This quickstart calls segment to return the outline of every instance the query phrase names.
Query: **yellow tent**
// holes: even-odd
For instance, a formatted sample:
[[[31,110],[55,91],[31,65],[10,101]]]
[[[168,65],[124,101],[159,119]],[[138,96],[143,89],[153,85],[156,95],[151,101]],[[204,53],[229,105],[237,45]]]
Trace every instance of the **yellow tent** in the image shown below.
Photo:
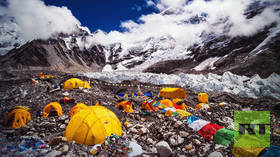
[[[74,115],[87,107],[88,106],[83,103],[78,103],[70,110],[69,115],[70,113],[70,117],[71,119]]]
[[[64,82],[63,87],[63,89],[71,89],[80,87],[85,88],[91,88],[88,82],[87,81],[83,81],[77,78],[71,78]]]
[[[57,102],[52,102],[50,103],[44,107],[42,114],[44,118],[48,117],[48,116],[51,111],[51,109],[54,109],[57,113],[58,116],[62,116],[63,112],[62,114],[62,109],[61,105]]]
[[[171,100],[167,99],[162,99],[164,100],[160,100],[160,103],[164,105],[166,106],[164,107],[173,107],[173,104]]]
[[[22,106],[18,106],[16,107],[10,112],[8,114],[5,119],[4,124],[7,125],[12,128],[15,129],[19,128],[26,125],[27,122],[30,121],[31,117],[29,110],[29,108]]]
[[[122,130],[120,121],[114,113],[108,109],[102,106],[90,106],[82,110],[74,116],[72,118],[66,127],[65,136],[69,142],[74,140],[76,143],[81,144],[85,144],[89,145],[100,144],[104,142],[106,137],[106,136],[110,136],[111,134],[115,134],[121,136],[122,134]]]
[[[206,93],[199,93],[198,96],[198,101],[201,103],[208,103],[208,94]]]
[[[161,97],[168,98],[177,99],[175,98],[184,99],[186,98],[186,94],[185,90],[184,90],[180,88],[163,88],[160,92],[159,96]]]

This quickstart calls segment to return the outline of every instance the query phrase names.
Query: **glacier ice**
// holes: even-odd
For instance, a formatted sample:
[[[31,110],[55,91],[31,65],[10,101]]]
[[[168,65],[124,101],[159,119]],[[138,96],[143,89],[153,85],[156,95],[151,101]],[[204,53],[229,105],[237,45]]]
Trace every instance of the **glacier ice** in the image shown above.
[[[280,99],[280,75],[273,73],[267,78],[263,79],[258,76],[260,75],[255,75],[250,78],[250,77],[236,75],[230,72],[226,72],[222,75],[218,75],[210,73],[205,75],[199,74],[185,74],[181,73],[177,75],[173,74],[168,75],[166,74],[162,74],[146,73],[126,71],[119,72],[113,71],[103,71],[105,72],[84,73],[80,74],[94,79],[104,80],[103,81],[114,83],[120,83],[125,80],[137,80],[143,83],[150,83],[158,85],[163,85],[172,84],[177,85],[183,87],[187,87],[193,90],[198,93],[198,92],[221,91],[230,93],[238,95],[242,97],[258,98],[266,96],[271,96],[277,99]]]

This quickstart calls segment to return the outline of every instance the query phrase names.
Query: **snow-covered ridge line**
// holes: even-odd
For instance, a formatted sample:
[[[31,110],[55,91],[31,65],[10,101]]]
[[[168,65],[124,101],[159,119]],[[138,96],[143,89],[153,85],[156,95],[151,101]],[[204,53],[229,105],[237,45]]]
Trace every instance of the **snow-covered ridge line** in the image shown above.
[[[280,100],[280,75],[273,73],[268,78],[262,79],[257,75],[252,76],[251,78],[244,76],[235,75],[230,72],[226,72],[222,75],[218,75],[210,73],[205,75],[185,74],[182,73],[178,75],[172,74],[170,75],[164,74],[144,73],[136,72],[96,72],[92,73],[83,73],[82,75],[92,78],[102,80],[108,82],[115,83],[119,83],[125,80],[138,80],[139,82],[157,84],[157,85],[164,84],[171,84],[178,85],[182,87],[188,87],[196,92],[222,91],[238,95],[242,97],[258,98],[266,96],[271,96],[275,98]]]

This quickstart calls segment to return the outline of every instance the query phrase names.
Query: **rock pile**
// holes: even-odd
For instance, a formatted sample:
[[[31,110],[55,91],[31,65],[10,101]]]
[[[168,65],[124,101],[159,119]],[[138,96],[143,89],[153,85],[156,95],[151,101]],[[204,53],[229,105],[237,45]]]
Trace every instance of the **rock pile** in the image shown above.
[[[78,75],[70,75],[61,73],[49,72],[56,77],[52,80],[37,80],[40,82],[36,84],[31,84],[31,78],[39,73],[35,71],[29,72],[22,72],[14,73],[0,82],[0,109],[1,117],[5,117],[9,109],[14,106],[21,105],[28,106],[31,110],[31,120],[26,126],[16,130],[12,130],[5,126],[0,125],[0,152],[2,156],[81,156],[86,157],[91,155],[92,146],[77,144],[73,141],[68,143],[64,135],[65,129],[70,119],[69,114],[70,109],[77,103],[81,102],[89,105],[93,105],[97,102],[113,111],[118,117],[122,123],[123,135],[124,140],[132,141],[140,145],[143,152],[141,156],[209,156],[232,156],[232,143],[227,147],[216,144],[212,141],[207,141],[195,131],[188,127],[186,118],[182,118],[178,115],[169,117],[163,115],[160,111],[150,112],[141,111],[141,105],[144,99],[131,97],[127,98],[135,107],[133,113],[127,113],[117,110],[115,106],[121,98],[115,96],[120,90],[129,94],[137,91],[137,87],[116,87],[100,85],[90,89],[57,90],[53,92],[48,92],[55,88],[53,81],[59,84],[65,80],[72,77],[80,77],[81,79],[88,80],[88,78],[82,78]],[[187,110],[193,115],[216,124],[232,129],[233,117],[234,110],[242,110],[248,107],[255,110],[266,110],[266,105],[277,102],[271,98],[255,99],[247,99],[232,95],[222,98],[216,96],[222,93],[210,93],[210,109],[206,110],[197,111],[191,108]],[[50,116],[44,119],[40,113],[45,105],[53,101],[59,101],[65,96],[75,99],[75,103],[68,103],[62,104],[63,116]],[[186,88],[188,98],[189,106],[194,106],[198,103],[196,99],[196,94]],[[148,91],[156,95],[160,90],[156,88],[142,89],[144,93]],[[257,104],[258,100],[261,106],[249,106],[250,102]],[[218,105],[221,101],[228,102],[221,106]]]

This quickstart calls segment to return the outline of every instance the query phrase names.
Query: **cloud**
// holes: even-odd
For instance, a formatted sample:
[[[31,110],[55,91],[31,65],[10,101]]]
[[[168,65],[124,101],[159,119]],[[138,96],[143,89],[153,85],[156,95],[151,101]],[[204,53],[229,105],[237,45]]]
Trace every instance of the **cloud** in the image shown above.
[[[232,37],[241,36],[250,36],[267,26],[276,21],[280,21],[280,17],[279,12],[275,12],[280,5],[272,0],[261,1],[251,0],[213,0],[209,1],[199,0],[146,0],[147,7],[155,7],[161,13],[152,13],[147,15],[143,15],[136,21],[128,20],[120,24],[124,31],[121,32],[113,30],[108,33],[98,33],[93,36],[93,39],[87,39],[87,45],[98,42],[105,45],[109,45],[115,43],[121,43],[127,47],[138,45],[150,38],[160,38],[164,36],[172,37],[176,43],[176,48],[186,48],[194,44],[202,42],[201,33],[214,33],[219,35],[224,34]],[[39,38],[46,39],[59,32],[68,33],[75,31],[77,26],[80,26],[80,22],[74,17],[69,9],[65,7],[47,6],[40,0],[5,0],[0,6],[0,16],[4,16],[14,17],[17,30],[21,37],[26,41]],[[259,14],[249,19],[244,15],[247,9],[253,3],[259,4],[266,3],[274,3],[278,5],[271,5],[265,9]]]
[[[155,6],[155,3],[151,0],[147,0],[146,4],[147,2],[147,6]]]
[[[36,39],[38,38],[45,39],[52,37],[53,34],[61,32],[64,33],[70,33],[75,31],[76,27],[80,25],[80,23],[72,14],[70,10],[66,7],[46,6],[43,1],[39,0],[8,0],[8,5],[5,10],[0,12],[1,15],[5,15],[10,17],[14,17],[15,22],[18,26],[19,30],[18,30],[21,37],[26,41]]]
[[[157,4],[156,5],[157,8],[161,11],[162,11],[170,7],[177,7],[184,6],[188,0],[159,0]]]
[[[107,34],[102,34],[95,39],[104,44],[111,44],[114,42],[120,42],[127,46],[133,46],[138,44],[142,41],[152,37],[157,38],[168,35],[175,39],[176,43],[176,47],[180,47],[185,48],[194,44],[202,41],[201,34],[204,33],[211,33],[227,35],[231,37],[242,36],[249,36],[254,34],[268,25],[276,21],[280,21],[279,12],[275,12],[275,8],[279,8],[279,3],[276,5],[271,5],[262,11],[263,12],[249,19],[248,20],[244,14],[250,5],[254,3],[259,4],[264,3],[253,0],[216,0],[209,1],[199,0],[192,1],[184,0],[156,0],[158,1],[147,0],[147,5],[155,7],[162,12],[143,15],[136,21],[129,20],[124,22],[119,25],[125,30],[122,32],[112,31]],[[270,0],[265,2],[272,1]]]

